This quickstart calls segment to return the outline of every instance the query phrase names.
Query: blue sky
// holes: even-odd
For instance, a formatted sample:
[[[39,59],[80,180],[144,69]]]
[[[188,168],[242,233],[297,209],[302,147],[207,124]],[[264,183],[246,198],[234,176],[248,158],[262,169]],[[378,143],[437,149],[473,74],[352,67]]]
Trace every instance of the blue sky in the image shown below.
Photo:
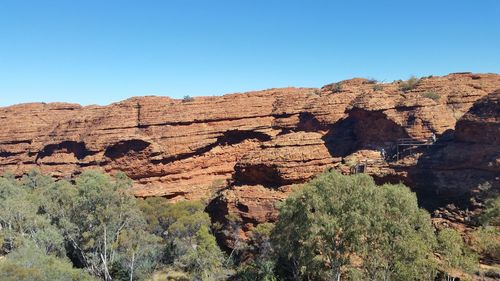
[[[287,86],[318,87],[328,83],[353,77],[367,77],[390,81],[414,75],[438,75],[461,71],[500,73],[500,0],[385,0],[347,1],[305,0],[301,1],[253,0],[177,0],[163,1],[137,0],[133,1],[119,0],[43,0],[0,0],[0,106],[29,101],[61,101],[85,104],[107,104],[133,96],[148,95],[164,95],[173,97],[211,95]]]

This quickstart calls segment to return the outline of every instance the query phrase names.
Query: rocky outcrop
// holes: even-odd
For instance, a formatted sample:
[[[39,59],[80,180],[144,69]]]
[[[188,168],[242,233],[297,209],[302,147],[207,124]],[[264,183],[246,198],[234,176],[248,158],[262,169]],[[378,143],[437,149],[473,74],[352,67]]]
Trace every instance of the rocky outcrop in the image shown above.
[[[470,178],[497,172],[498,164],[491,153],[498,152],[498,109],[490,104],[498,94],[487,95],[500,88],[500,75],[458,73],[440,77],[421,78],[415,86],[406,91],[401,90],[401,81],[383,84],[359,78],[339,82],[319,88],[287,88],[182,100],[151,96],[133,98],[107,106],[82,106],[71,104],[25,104],[0,108],[0,172],[10,171],[19,177],[34,167],[59,178],[71,177],[88,169],[99,169],[109,173],[123,171],[135,181],[134,190],[137,197],[161,196],[174,200],[215,198],[210,205],[215,220],[224,220],[224,213],[239,216],[246,230],[258,223],[276,219],[275,203],[284,199],[294,184],[300,184],[326,169],[337,169],[349,174],[357,164],[363,164],[366,172],[374,176],[377,182],[404,182],[414,187],[426,170],[443,170],[443,174],[432,173],[436,181],[461,191],[468,191]],[[419,148],[396,155],[398,139],[405,138],[416,140],[428,139],[434,132],[441,141],[453,131],[458,119],[455,146],[427,149]],[[456,194],[442,187],[419,188],[423,194]],[[473,173],[455,178],[454,172],[464,167],[469,167]],[[444,156],[426,160],[433,149],[440,151],[432,154]],[[387,150],[387,159],[381,159],[380,148]],[[483,103],[471,108],[478,99]],[[449,157],[468,159],[463,161]]]
[[[435,209],[442,212],[436,216],[445,216],[448,220],[463,223],[468,217],[474,217],[474,211],[481,209],[484,198],[496,194],[500,194],[500,89],[479,99],[474,105],[457,123],[455,131],[449,131],[449,138],[437,143],[423,154],[419,159],[415,172],[412,176],[416,184],[416,191],[422,195],[422,204],[429,209]]]

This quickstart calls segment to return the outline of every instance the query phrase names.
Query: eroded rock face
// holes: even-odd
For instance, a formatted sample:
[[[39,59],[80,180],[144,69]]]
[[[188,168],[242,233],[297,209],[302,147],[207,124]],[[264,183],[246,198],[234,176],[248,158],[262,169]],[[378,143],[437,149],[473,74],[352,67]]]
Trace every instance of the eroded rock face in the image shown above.
[[[443,212],[447,219],[454,221],[464,222],[464,217],[472,216],[474,211],[481,208],[485,197],[500,193],[500,89],[479,99],[469,111],[458,121],[452,138],[437,143],[420,157],[414,173],[411,175],[416,183],[416,190],[421,193],[423,198],[429,198],[421,202],[428,209],[436,209]],[[445,210],[448,204],[452,204],[451,210]],[[469,210],[472,214],[463,213],[462,210]],[[462,214],[457,216],[457,212]]]
[[[35,167],[58,178],[71,177],[87,169],[99,169],[109,173],[123,171],[136,182],[134,187],[136,196],[162,196],[174,201],[186,199],[190,200],[215,197],[210,207],[221,214],[212,214],[215,220],[224,220],[223,213],[241,216],[245,230],[262,221],[273,221],[276,217],[275,203],[284,199],[293,185],[303,183],[326,169],[336,169],[349,174],[354,164],[365,163],[366,169],[379,183],[402,181],[415,188],[423,171],[436,170],[433,174],[440,187],[454,182],[462,194],[467,193],[474,177],[488,178],[498,170],[498,146],[498,90],[500,86],[500,75],[460,73],[421,79],[415,88],[406,92],[400,91],[400,83],[375,84],[371,81],[358,78],[318,88],[284,88],[215,97],[198,97],[188,101],[176,100],[165,97],[137,97],[106,106],[82,106],[71,104],[25,104],[0,108],[0,172],[10,171],[19,176]],[[428,149],[418,149],[395,159],[395,146],[400,138],[427,139],[434,133],[441,139],[449,135],[460,118],[455,135],[445,147]],[[419,190],[439,198],[454,194],[456,190],[430,187]],[[382,147],[386,150],[390,161],[383,161],[379,151]],[[454,172],[469,168],[471,173],[460,173],[460,177]],[[428,161],[430,150],[438,150]],[[470,109],[477,100],[481,101]]]

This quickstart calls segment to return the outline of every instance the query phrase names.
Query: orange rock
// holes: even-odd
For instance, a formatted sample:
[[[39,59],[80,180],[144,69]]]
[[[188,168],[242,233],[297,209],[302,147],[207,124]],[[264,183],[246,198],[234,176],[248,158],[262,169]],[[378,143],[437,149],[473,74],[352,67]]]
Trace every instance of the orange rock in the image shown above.
[[[217,195],[217,208],[242,217],[245,224],[255,224],[275,218],[274,202],[284,199],[292,184],[299,184],[330,167],[349,173],[346,161],[355,156],[374,161],[367,171],[380,183],[401,181],[416,186],[414,175],[421,174],[427,166],[437,170],[437,177],[442,185],[450,184],[459,186],[459,190],[468,191],[468,178],[477,174],[445,172],[454,169],[458,171],[478,169],[489,174],[497,172],[500,161],[496,156],[498,152],[498,94],[487,95],[500,88],[500,75],[463,73],[421,79],[414,89],[403,93],[398,82],[374,85],[373,81],[357,78],[318,88],[283,88],[214,97],[198,97],[188,101],[153,96],[133,98],[106,106],[86,106],[58,103],[44,103],[23,104],[0,108],[0,172],[10,171],[19,176],[35,167],[58,178],[71,177],[88,169],[99,169],[108,173],[123,171],[134,180],[134,191],[137,196],[162,196],[174,201],[203,199]],[[418,160],[422,154],[426,159],[430,156],[424,149],[391,164],[380,160],[379,148],[392,151],[399,138],[425,139],[436,133],[440,139],[454,129],[457,122],[477,100],[482,101],[458,122],[456,134],[458,143],[440,149],[431,160]]]

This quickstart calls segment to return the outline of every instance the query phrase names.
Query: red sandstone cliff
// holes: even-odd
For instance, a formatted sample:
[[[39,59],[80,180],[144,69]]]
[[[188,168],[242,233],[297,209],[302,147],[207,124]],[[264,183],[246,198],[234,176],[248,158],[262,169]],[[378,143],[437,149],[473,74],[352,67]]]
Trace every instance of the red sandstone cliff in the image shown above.
[[[302,183],[329,167],[349,173],[356,163],[365,163],[365,171],[375,177],[378,182],[405,182],[424,195],[421,199],[431,201],[437,205],[461,200],[479,184],[493,180],[500,174],[498,153],[499,128],[498,90],[500,86],[500,75],[460,73],[439,77],[422,78],[413,89],[403,92],[400,83],[375,84],[367,79],[352,79],[318,88],[284,88],[215,97],[202,97],[184,101],[161,97],[145,97],[133,98],[107,106],[82,106],[71,104],[24,104],[0,108],[0,172],[9,171],[19,176],[31,169],[37,168],[56,177],[70,177],[86,169],[100,169],[107,172],[123,171],[135,181],[136,196],[162,196],[174,200],[215,197],[210,206],[215,220],[222,220],[225,214],[236,214],[242,218],[245,230],[256,223],[275,219],[275,203],[284,198],[293,184]],[[398,162],[395,157],[386,162],[382,161],[378,149],[383,148],[393,157],[399,138],[428,139],[433,133],[437,134],[439,145],[403,152]],[[435,180],[428,186],[422,178]]]

